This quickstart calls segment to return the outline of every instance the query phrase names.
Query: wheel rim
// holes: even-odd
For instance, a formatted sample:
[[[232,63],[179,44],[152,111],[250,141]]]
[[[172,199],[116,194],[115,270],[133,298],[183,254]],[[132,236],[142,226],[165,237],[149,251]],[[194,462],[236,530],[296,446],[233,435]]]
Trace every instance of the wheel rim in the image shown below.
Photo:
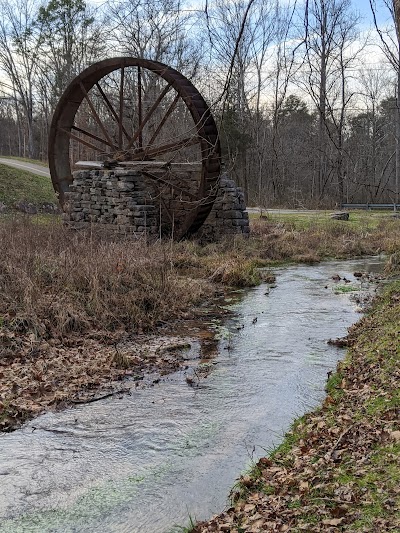
[[[162,170],[142,170],[143,176],[152,183],[162,205],[164,191],[168,188],[174,196],[174,202],[183,202],[185,214],[178,222],[173,236],[180,238],[196,233],[207,217],[215,199],[220,171],[220,147],[217,127],[208,106],[202,96],[190,81],[177,71],[161,63],[137,58],[120,57],[105,60],[90,66],[72,81],[61,97],[54,114],[50,130],[49,145],[49,167],[54,188],[63,206],[64,196],[72,182],[73,165],[84,156],[109,164],[149,164],[151,169],[155,161],[161,164]],[[186,187],[182,169],[191,168],[191,180]],[[164,207],[172,228],[175,214]]]

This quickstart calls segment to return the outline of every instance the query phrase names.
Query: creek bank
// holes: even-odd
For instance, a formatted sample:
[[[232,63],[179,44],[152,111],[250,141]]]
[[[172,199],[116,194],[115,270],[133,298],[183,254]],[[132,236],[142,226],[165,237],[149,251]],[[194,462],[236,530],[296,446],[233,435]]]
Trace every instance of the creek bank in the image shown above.
[[[29,420],[48,410],[59,410],[75,404],[87,403],[125,392],[129,392],[132,386],[137,387],[148,386],[158,382],[165,375],[187,367],[187,346],[196,342],[200,344],[200,351],[196,357],[201,359],[208,358],[207,352],[215,350],[214,332],[208,328],[210,321],[220,321],[230,313],[226,308],[225,299],[232,296],[232,289],[220,284],[227,281],[224,276],[228,273],[230,283],[239,285],[245,280],[245,285],[255,285],[263,279],[270,287],[274,287],[275,276],[268,270],[260,271],[253,265],[239,275],[234,262],[216,268],[208,279],[208,285],[202,296],[204,300],[207,296],[209,301],[182,312],[180,321],[172,318],[167,322],[161,321],[151,334],[131,334],[124,330],[113,331],[96,329],[84,333],[71,331],[45,338],[34,330],[25,331],[26,325],[23,317],[16,317],[17,329],[9,329],[5,318],[0,329],[0,431],[8,432],[16,429]],[[195,374],[187,379],[188,385],[197,385],[198,378]],[[365,274],[367,280],[371,281],[371,274]]]
[[[297,420],[281,445],[269,457],[261,458],[248,475],[242,476],[232,494],[232,506],[223,513],[207,522],[198,523],[191,531],[195,533],[223,532],[254,533],[265,531],[315,532],[328,531],[400,531],[400,345],[399,341],[400,323],[400,282],[395,282],[385,289],[382,295],[376,298],[369,313],[349,329],[348,342],[351,346],[345,359],[338,364],[337,372],[328,379],[327,394],[322,407]]]
[[[48,410],[54,411],[78,404],[88,403],[123,393],[129,393],[133,389],[151,386],[159,382],[165,375],[188,368],[191,360],[204,360],[213,357],[216,343],[214,326],[229,314],[219,294],[208,307],[196,308],[186,314],[186,318],[168,323],[149,334],[130,334],[125,331],[108,332],[98,331],[84,335],[71,333],[63,339],[38,340],[33,334],[17,335],[3,327],[0,331],[0,342],[4,348],[0,360],[0,431],[7,432],[15,430],[27,421]]]
[[[270,267],[274,261],[298,260],[304,262],[336,255],[345,257],[375,252],[395,246],[398,233],[393,225],[386,224],[368,233],[353,228],[324,225],[303,231],[284,224],[253,224],[253,237],[200,247],[196,242],[174,243],[155,243],[150,246],[143,242],[111,242],[98,240],[91,234],[73,235],[56,225],[36,224],[28,219],[23,221],[6,220],[0,226],[0,248],[8,251],[0,257],[0,420],[0,429],[10,430],[45,409],[61,406],[71,399],[81,399],[79,390],[90,394],[97,389],[107,394],[120,388],[112,383],[125,377],[127,360],[119,357],[115,344],[128,333],[157,331],[158,324],[169,324],[172,334],[176,318],[193,316],[192,308],[213,297],[214,292],[230,286],[245,287],[259,284],[267,273],[261,273],[258,267]],[[175,365],[143,360],[133,351],[135,373],[173,369]]]
[[[241,293],[238,301],[230,302],[233,313],[216,332],[218,358],[212,359],[213,346],[209,341],[207,351],[199,350],[209,361],[188,361],[189,370],[173,372],[153,386],[135,389],[125,394],[54,413],[49,412],[24,425],[20,430],[1,436],[0,457],[0,529],[2,533],[32,532],[101,531],[112,533],[130,530],[145,533],[166,533],[176,524],[184,524],[189,514],[204,520],[224,507],[227,496],[240,471],[278,444],[296,416],[315,408],[323,399],[327,372],[333,369],[343,352],[326,344],[327,339],[341,337],[358,318],[357,311],[347,295],[335,294],[332,277],[336,272],[352,281],[355,270],[379,271],[382,262],[377,258],[365,260],[323,263],[313,266],[295,266],[277,270],[277,286],[267,294],[264,285]],[[195,382],[191,387],[186,381],[192,375]]]

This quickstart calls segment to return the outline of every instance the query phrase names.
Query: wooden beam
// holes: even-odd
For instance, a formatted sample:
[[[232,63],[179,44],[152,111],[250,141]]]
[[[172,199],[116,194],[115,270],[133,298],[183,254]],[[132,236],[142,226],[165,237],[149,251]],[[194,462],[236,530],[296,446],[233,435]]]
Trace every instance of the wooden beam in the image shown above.
[[[158,169],[164,171],[170,169],[172,173],[175,172],[201,172],[202,168],[201,163],[168,163],[164,161],[118,161],[114,168],[131,168],[137,170],[150,170],[155,171]],[[79,161],[74,164],[75,167],[85,169],[100,169],[104,168],[104,161]]]

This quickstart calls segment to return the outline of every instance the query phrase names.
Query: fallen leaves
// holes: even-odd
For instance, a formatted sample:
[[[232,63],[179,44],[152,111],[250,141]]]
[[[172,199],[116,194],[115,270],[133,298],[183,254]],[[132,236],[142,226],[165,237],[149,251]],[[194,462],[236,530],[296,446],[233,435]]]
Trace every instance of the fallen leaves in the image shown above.
[[[344,518],[341,518],[337,519],[326,519],[322,520],[322,524],[324,525],[331,526],[335,526],[335,527],[343,523]]]
[[[393,439],[396,443],[400,442],[400,431],[398,430],[396,431],[392,431],[390,434],[391,439]]]
[[[98,331],[91,336],[84,337],[69,335],[67,346],[61,341],[53,342],[36,341],[29,335],[19,337],[19,349],[5,358],[3,350],[0,359],[0,430],[10,431],[41,412],[50,408],[62,407],[71,403],[84,403],[94,401],[98,398],[108,396],[122,390],[120,382],[129,377],[136,386],[145,374],[154,373],[163,374],[176,370],[184,363],[184,352],[181,348],[190,346],[188,339],[172,336],[141,335],[130,338],[126,333],[120,332],[110,333],[104,332],[101,336]],[[2,338],[15,338],[3,328]],[[117,354],[123,359],[124,364],[120,364]]]

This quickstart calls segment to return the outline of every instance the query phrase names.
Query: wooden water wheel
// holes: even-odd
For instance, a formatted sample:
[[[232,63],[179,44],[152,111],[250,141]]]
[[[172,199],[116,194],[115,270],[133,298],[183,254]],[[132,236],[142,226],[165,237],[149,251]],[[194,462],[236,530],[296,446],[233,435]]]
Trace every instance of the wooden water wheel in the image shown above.
[[[134,168],[140,171],[146,181],[151,182],[154,192],[171,225],[177,222],[175,236],[181,238],[197,231],[208,216],[216,196],[220,169],[220,147],[217,127],[208,106],[202,96],[190,81],[177,71],[159,62],[129,57],[119,57],[102,61],[92,65],[73,80],[62,95],[54,113],[49,138],[49,164],[53,185],[62,203],[71,183],[73,170],[83,165],[106,168],[123,167]],[[169,200],[168,206],[163,198],[167,191]],[[180,220],[175,220],[175,211],[180,213]]]

